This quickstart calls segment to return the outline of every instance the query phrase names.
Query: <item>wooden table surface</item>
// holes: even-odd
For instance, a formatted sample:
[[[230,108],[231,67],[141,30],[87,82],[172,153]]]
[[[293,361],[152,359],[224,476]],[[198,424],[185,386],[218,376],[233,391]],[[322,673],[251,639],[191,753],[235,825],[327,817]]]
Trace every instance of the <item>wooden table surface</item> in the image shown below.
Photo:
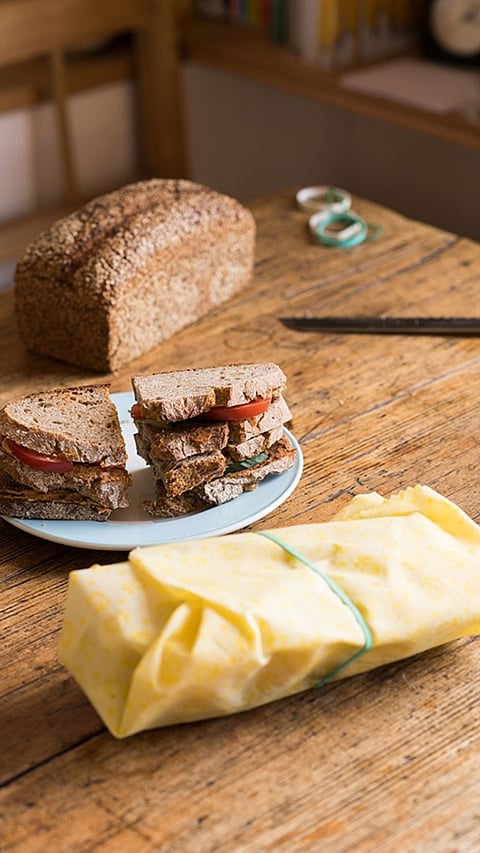
[[[37,539],[0,520],[0,566],[2,582],[2,625],[0,707],[0,849],[7,851],[179,851],[403,851],[454,853],[480,850],[480,762],[479,758],[480,640],[470,637],[375,671],[328,685],[237,716],[147,732],[119,742],[108,734],[83,694],[58,661],[57,647],[69,570],[122,560],[125,553],[76,549]],[[334,314],[479,315],[480,247],[475,243],[410,220],[357,198],[354,207],[369,220],[384,226],[381,238],[351,250],[326,249],[308,242],[305,215],[294,208],[291,191],[258,200],[252,205],[259,226],[256,274],[251,286],[225,305],[111,378],[112,392],[130,390],[131,373],[242,361],[276,361],[288,375],[287,397],[293,414],[292,429],[303,448],[305,471],[295,494],[255,528],[326,520],[355,494],[377,490],[386,496],[411,484],[426,483],[460,505],[475,521],[480,522],[480,339],[473,338],[323,335],[286,330],[278,316],[320,312]],[[0,297],[0,404],[21,393],[106,378],[27,353],[17,339],[11,291]]]

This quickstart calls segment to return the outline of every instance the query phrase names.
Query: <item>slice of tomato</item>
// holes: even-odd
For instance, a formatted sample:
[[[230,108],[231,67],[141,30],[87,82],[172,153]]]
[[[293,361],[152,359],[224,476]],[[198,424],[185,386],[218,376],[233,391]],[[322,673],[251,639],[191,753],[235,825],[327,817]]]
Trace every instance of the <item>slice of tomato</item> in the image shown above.
[[[140,406],[138,402],[137,402],[132,405],[132,406],[130,410],[130,414],[133,419],[141,419],[142,415],[140,413]]]
[[[267,410],[271,402],[271,398],[261,398],[234,406],[218,406],[211,408],[201,416],[206,419],[210,419],[222,421],[228,421],[245,420],[255,416],[261,414]]]
[[[18,460],[30,467],[45,471],[66,472],[73,469],[73,462],[66,459],[57,458],[42,454],[19,444],[7,438],[7,444],[10,451]]]

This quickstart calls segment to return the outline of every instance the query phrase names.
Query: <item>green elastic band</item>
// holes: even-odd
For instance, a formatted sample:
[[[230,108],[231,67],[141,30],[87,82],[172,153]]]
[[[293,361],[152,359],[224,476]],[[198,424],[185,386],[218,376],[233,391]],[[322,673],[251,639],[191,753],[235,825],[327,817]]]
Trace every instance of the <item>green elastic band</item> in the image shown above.
[[[325,199],[327,206],[329,207],[334,204],[343,202],[344,198],[343,193],[333,186],[329,186],[327,192]]]
[[[296,559],[303,563],[310,568],[323,579],[328,586],[349,609],[352,613],[360,627],[363,633],[365,641],[363,647],[355,653],[331,672],[315,683],[313,687],[321,687],[339,674],[354,662],[373,648],[373,638],[371,630],[368,624],[354,603],[338,585],[305,556],[276,536],[266,531],[255,531],[257,535],[263,536],[269,539],[279,546]]]
[[[383,231],[382,227],[365,221],[356,214],[350,212],[334,213],[327,202],[327,209],[319,214],[310,217],[315,223],[311,229],[316,239],[325,246],[335,247],[344,249],[354,247],[364,242],[377,239]],[[328,231],[329,225],[338,224],[344,226],[340,231],[334,232]]]

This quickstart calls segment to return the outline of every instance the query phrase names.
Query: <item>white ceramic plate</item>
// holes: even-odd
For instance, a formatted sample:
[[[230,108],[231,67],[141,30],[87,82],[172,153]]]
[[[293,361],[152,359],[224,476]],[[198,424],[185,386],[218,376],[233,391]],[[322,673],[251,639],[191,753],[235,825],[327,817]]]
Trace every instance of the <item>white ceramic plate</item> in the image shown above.
[[[127,468],[132,475],[133,483],[130,493],[130,506],[126,509],[114,511],[106,522],[32,520],[4,517],[7,522],[37,537],[80,548],[126,551],[136,547],[226,534],[243,528],[264,517],[278,507],[292,494],[300,479],[303,467],[303,457],[299,444],[289,430],[284,430],[297,452],[294,467],[281,474],[271,475],[261,481],[256,489],[220,506],[209,508],[201,512],[173,519],[152,520],[141,507],[142,500],[154,498],[152,476],[144,461],[137,455],[134,438],[135,426],[128,412],[135,400],[131,392],[111,394],[117,409],[128,452]]]

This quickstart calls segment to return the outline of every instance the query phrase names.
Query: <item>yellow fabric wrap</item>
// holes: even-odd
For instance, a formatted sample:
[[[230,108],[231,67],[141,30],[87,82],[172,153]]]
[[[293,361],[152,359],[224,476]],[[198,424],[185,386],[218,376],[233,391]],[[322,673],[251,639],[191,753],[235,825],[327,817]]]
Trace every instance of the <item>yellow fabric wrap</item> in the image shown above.
[[[71,572],[60,644],[60,657],[114,736],[121,738],[148,728],[239,712],[306,689],[336,669],[364,646],[365,636],[353,613],[314,570],[262,535],[251,532],[132,550],[128,561]],[[271,531],[329,576],[357,607],[371,630],[374,646],[340,674],[348,676],[480,631],[480,528],[458,507],[428,487],[416,486],[386,499],[375,493],[356,497],[330,522],[293,526]]]

